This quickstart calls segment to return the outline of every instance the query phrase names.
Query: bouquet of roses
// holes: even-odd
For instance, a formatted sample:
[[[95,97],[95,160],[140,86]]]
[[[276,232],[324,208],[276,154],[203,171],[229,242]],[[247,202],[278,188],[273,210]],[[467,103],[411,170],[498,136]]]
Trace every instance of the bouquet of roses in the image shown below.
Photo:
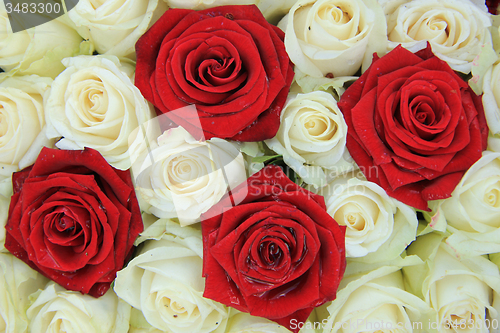
[[[33,8],[17,0],[5,0],[1,7],[0,90],[0,328],[1,332],[153,332],[500,332],[500,18],[495,15],[498,3],[467,0],[244,0],[118,0],[41,3]],[[25,30],[18,28],[31,14],[46,19],[43,24],[28,22]],[[47,11],[51,9],[65,8],[58,17]]]

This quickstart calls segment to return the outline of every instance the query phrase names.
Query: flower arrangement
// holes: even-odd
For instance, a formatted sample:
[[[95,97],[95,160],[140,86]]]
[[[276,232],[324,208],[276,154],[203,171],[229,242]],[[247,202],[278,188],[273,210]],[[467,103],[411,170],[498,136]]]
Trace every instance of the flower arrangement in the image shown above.
[[[500,23],[496,1],[450,0],[214,0],[82,0],[62,6],[70,10],[56,17],[33,11],[46,22],[14,33],[12,19],[26,20],[23,4],[6,0],[0,8],[0,201],[0,331],[5,332],[199,333],[274,332],[500,332]]]

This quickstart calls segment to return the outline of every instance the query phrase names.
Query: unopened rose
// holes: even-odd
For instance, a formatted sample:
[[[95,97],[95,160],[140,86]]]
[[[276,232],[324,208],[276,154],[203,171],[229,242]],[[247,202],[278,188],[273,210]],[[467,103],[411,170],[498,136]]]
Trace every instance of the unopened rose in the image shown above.
[[[104,295],[98,299],[88,295],[83,295],[78,292],[68,291],[55,283],[51,282],[42,290],[37,291],[32,297],[32,304],[26,312],[29,322],[29,332],[35,333],[56,332],[87,333],[91,332],[100,333],[128,333],[131,306],[117,297],[113,290],[110,290]]]
[[[498,317],[497,311],[492,305],[494,294],[498,294],[500,290],[500,276],[498,267],[486,258],[482,256],[458,259],[452,249],[442,240],[443,236],[437,233],[431,233],[419,237],[409,247],[407,251],[409,255],[418,255],[424,262],[418,265],[403,267],[406,285],[409,291],[423,299],[436,312],[431,321],[434,327],[429,327],[429,332],[488,332],[488,320]]]
[[[203,297],[203,293],[205,282],[201,276],[202,268],[202,254],[203,248],[200,230],[189,227],[183,227],[171,221],[165,221],[164,226],[165,233],[159,240],[147,240],[140,251],[126,267],[118,273],[114,288],[119,297],[123,299],[134,307],[142,312],[146,321],[153,327],[162,331],[181,333],[197,332],[201,333],[216,332],[223,332],[227,322],[227,309],[221,304]]]
[[[285,46],[291,60],[300,71],[310,76],[321,77],[330,74],[336,77],[341,76],[352,75],[357,72],[363,62],[365,68],[369,66],[373,52],[385,51],[386,36],[385,29],[385,18],[381,8],[376,1],[368,0],[300,0],[291,8],[289,14],[279,23],[279,27],[285,31]]]
[[[21,75],[26,75],[35,74],[54,78],[65,68],[61,62],[62,58],[83,54],[92,54],[93,50],[89,42],[85,41],[70,25],[66,17],[61,17],[30,29],[13,33],[3,1],[0,6],[0,67],[10,75],[16,74]]]
[[[488,29],[492,24],[488,13],[468,0],[436,0],[402,1],[386,1],[385,10],[387,17],[387,30],[389,41],[389,50],[400,44],[414,53],[425,46],[426,41],[429,41],[436,56],[445,61],[455,70],[465,73],[470,73],[473,59],[480,54],[482,45],[486,43],[492,46],[491,35]]]
[[[334,98],[330,93],[316,91],[305,94],[299,94],[290,96],[281,114],[281,123],[277,135],[273,138],[265,141],[268,146],[277,153],[283,156],[284,162],[288,165],[307,183],[320,187],[326,185],[327,179],[323,168],[334,169],[337,173],[352,168],[352,164],[346,161],[348,154],[346,146],[347,126]]]
[[[28,332],[28,320],[26,312],[31,302],[29,296],[40,288],[44,288],[48,281],[47,279],[33,270],[27,265],[12,255],[4,253],[0,253],[0,329],[5,333],[23,333]]]
[[[115,167],[124,170],[130,168],[129,137],[140,125],[152,118],[152,110],[137,88],[133,84],[131,78],[134,72],[134,67],[126,62],[120,62],[115,56],[80,56],[62,60],[66,68],[54,81],[45,106],[47,125],[47,137],[52,138],[63,138],[57,142],[56,147],[63,149],[82,149],[89,147],[99,151],[108,162]]]
[[[107,0],[98,2],[89,0],[79,0],[75,7],[68,12],[68,16],[75,24],[80,35],[92,42],[97,52],[104,54],[114,55],[118,57],[135,56],[134,51],[134,46],[138,39],[147,29],[155,13],[162,14],[167,8],[163,0]]]

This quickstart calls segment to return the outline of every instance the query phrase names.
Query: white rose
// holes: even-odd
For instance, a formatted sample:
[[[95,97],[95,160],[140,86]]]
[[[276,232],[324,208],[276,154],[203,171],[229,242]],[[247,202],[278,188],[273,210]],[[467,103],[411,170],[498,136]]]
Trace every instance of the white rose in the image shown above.
[[[26,158],[33,162],[43,145],[50,146],[52,145],[43,135],[39,136],[45,124],[44,103],[44,96],[50,87],[52,79],[45,77],[39,77],[35,75],[29,76],[7,78],[0,85],[0,177],[10,177],[11,173],[32,163],[20,163],[33,145],[33,152]]]
[[[475,256],[489,253],[500,252],[500,153],[485,151],[482,156],[464,175],[453,191],[451,197],[443,200],[431,202],[430,207],[434,210],[430,220],[430,226],[437,230],[443,231],[447,229],[451,234],[447,239],[447,243],[459,254],[463,256]]]
[[[164,13],[167,8],[162,0],[103,0],[99,1],[85,0],[79,0],[76,6],[68,12],[68,17],[76,24],[79,34],[92,42],[96,50],[101,54],[107,54],[122,57],[133,56],[135,51],[134,47],[139,37],[143,35],[150,25],[150,22],[155,20],[154,16],[158,16]]]
[[[385,51],[386,36],[385,25],[385,18],[381,7],[373,0],[298,0],[288,13],[278,25],[285,33],[285,46],[291,60],[300,71],[310,76],[321,77],[331,73],[334,77],[352,75],[357,72],[363,62],[363,69],[368,67],[371,62],[373,52]]]
[[[130,321],[130,327],[128,333],[165,333],[165,331],[162,331],[155,328],[148,323],[144,317],[143,313],[139,310],[135,308],[132,307]]]
[[[410,207],[388,196],[380,186],[372,182],[355,178],[338,177],[320,192],[324,195],[328,213],[341,225],[346,225],[345,245],[347,257],[358,258],[367,262],[379,262],[393,259],[399,256],[410,243],[415,239],[418,223],[415,211]]]
[[[10,178],[6,178],[0,182],[0,251],[5,251],[4,245],[6,233],[5,228],[6,223],[7,223],[10,200],[13,193],[12,182]]]
[[[26,315],[26,311],[30,304],[29,296],[47,283],[48,279],[39,274],[23,262],[10,254],[0,253],[0,331],[6,333],[22,333],[27,332],[28,324],[28,319]]]
[[[267,20],[273,24],[278,22],[289,10],[294,4],[296,0],[163,0],[170,8],[183,8],[187,9],[200,10],[213,7],[227,5],[249,5],[253,4],[257,5]]]
[[[326,175],[322,168],[335,169],[339,173],[353,168],[353,164],[346,161],[350,159],[346,147],[347,126],[336,101],[330,93],[318,91],[305,94],[291,95],[284,107],[281,114],[281,124],[275,137],[265,141],[268,146],[277,153],[283,155],[284,162],[288,165],[307,183],[320,187],[326,185]]]
[[[195,140],[183,127],[177,127],[166,131],[155,140],[150,143],[149,149],[139,156],[134,163],[133,170],[136,188],[142,198],[152,206],[144,209],[160,218],[171,218],[178,217],[181,224],[186,225],[197,222],[201,214],[205,212],[218,202],[227,191],[228,186],[233,187],[238,185],[246,180],[246,175],[243,157],[240,153],[237,146],[223,139],[213,138],[204,142]]]
[[[498,314],[492,305],[493,295],[500,291],[500,274],[497,266],[484,257],[480,256],[458,259],[455,252],[442,240],[443,236],[437,233],[431,233],[420,237],[406,249],[408,254],[416,254],[424,261],[422,264],[403,268],[407,288],[414,294],[425,300],[428,305],[436,311],[436,315],[431,321],[431,332],[488,332],[487,326],[489,318],[496,318]]]
[[[150,240],[145,243],[135,258],[122,270],[118,272],[114,288],[119,297],[141,311],[148,323],[156,329],[177,333],[182,332],[196,332],[201,333],[214,332],[223,332],[227,322],[228,313],[224,305],[203,297],[204,286],[205,282],[202,276],[202,263],[203,243],[201,237],[201,231],[188,227],[183,227],[171,221],[166,221],[166,232],[160,240]]]
[[[402,1],[388,1],[385,5],[385,10],[387,17],[387,30],[389,41],[389,49],[393,49],[399,44],[413,52],[425,47],[428,40],[435,55],[449,64],[452,69],[465,73],[470,73],[473,60],[481,53],[482,45],[486,43],[492,46],[491,35],[488,28],[492,24],[488,13],[478,7],[468,0],[438,0]],[[394,2],[399,5],[394,7]]]
[[[401,266],[419,263],[418,258],[408,257],[403,260],[399,259],[393,262],[389,262],[381,266],[373,268],[367,265],[352,265],[348,263],[346,272],[337,293],[337,298],[332,302],[318,309],[318,317],[328,318],[322,321],[323,333],[343,332],[341,333],[356,332],[414,332],[428,323],[424,319],[432,313],[430,308],[419,298],[405,290]]]
[[[118,298],[115,293],[111,290],[99,298],[96,298],[73,291],[68,291],[51,281],[44,289],[39,291],[32,295],[33,302],[27,311],[27,316],[29,320],[29,332],[34,333],[54,333],[58,332],[77,333],[127,333],[129,328],[129,320],[131,307],[126,303]]]
[[[30,29],[13,33],[5,7],[4,2],[0,1],[0,67],[10,75],[14,74],[23,75],[35,74],[55,78],[64,68],[60,61],[66,57],[81,54],[91,54],[93,50],[88,42],[83,41],[82,37],[72,28],[67,24],[64,17],[61,17]]]
[[[153,114],[151,108],[139,91],[134,85],[131,79],[134,69],[132,65],[121,63],[115,56],[80,56],[72,58],[67,58],[62,61],[67,68],[54,80],[45,107],[47,126],[47,137],[52,138],[64,137],[55,145],[61,149],[81,149],[88,147],[98,150],[110,164],[119,169],[128,169],[131,165],[129,153],[129,137],[137,127],[152,118]]]
[[[489,144],[492,150],[496,151],[500,151],[500,139],[498,136],[500,133],[500,63],[496,63],[490,70],[488,70],[484,78],[483,85],[484,94],[482,98],[485,115],[490,132],[497,136],[489,138]]]
[[[290,331],[283,326],[280,325],[265,318],[253,316],[247,313],[241,312],[231,308],[231,315],[228,321],[227,327],[225,332],[230,333],[290,333]]]

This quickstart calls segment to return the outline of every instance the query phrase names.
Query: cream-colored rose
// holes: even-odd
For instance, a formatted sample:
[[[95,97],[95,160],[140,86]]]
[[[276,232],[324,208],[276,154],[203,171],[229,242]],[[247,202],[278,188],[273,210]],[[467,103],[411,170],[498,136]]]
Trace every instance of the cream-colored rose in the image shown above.
[[[189,227],[182,227],[173,221],[165,221],[165,233],[161,239],[157,240],[153,239],[146,241],[136,257],[122,270],[118,272],[114,288],[119,297],[123,299],[135,308],[140,310],[149,324],[159,330],[177,333],[184,332],[196,332],[200,333],[215,332],[224,332],[227,321],[228,313],[224,305],[203,297],[204,286],[205,282],[202,276],[202,262],[203,244],[200,230]]]
[[[141,196],[151,207],[142,207],[159,218],[172,218],[177,217],[182,225],[186,225],[198,222],[200,215],[205,212],[218,202],[227,191],[228,187],[233,188],[246,180],[246,175],[244,161],[236,145],[225,140],[217,138],[205,141],[195,140],[183,127],[178,127],[166,131],[155,140],[151,142],[149,148],[135,160],[133,170],[136,188]]]
[[[44,104],[44,100],[52,82],[50,78],[33,75],[29,76],[15,77],[8,78],[0,83],[0,179],[3,177],[10,177],[11,173],[32,163],[20,163],[33,145],[32,152],[26,158],[33,162],[42,146],[49,146],[53,145],[43,135],[39,136],[45,124]]]
[[[372,182],[355,178],[338,177],[320,192],[325,196],[327,211],[340,225],[346,225],[345,245],[347,257],[358,258],[366,262],[377,262],[391,260],[399,256],[410,243],[415,239],[418,223],[415,211],[410,207],[388,196],[380,186]]]
[[[87,333],[91,332],[100,333],[127,333],[129,328],[129,323],[131,307],[125,302],[117,297],[113,290],[109,290],[106,294],[98,298],[72,291],[68,291],[51,281],[43,290],[40,290],[31,296],[33,302],[26,313],[29,321],[29,332],[34,333],[58,332],[77,333]]]
[[[83,39],[65,20],[65,17],[61,17],[30,29],[13,33],[5,7],[3,0],[0,4],[0,67],[10,75],[16,74],[21,75],[37,74],[37,75],[55,78],[65,68],[60,61],[64,58],[81,54],[91,54],[93,50],[90,44]]]
[[[406,253],[418,255],[424,262],[419,265],[403,267],[406,285],[411,292],[420,297],[431,307],[436,311],[436,315],[431,321],[429,332],[488,332],[487,326],[490,318],[497,318],[498,314],[492,304],[494,294],[498,294],[500,290],[500,275],[498,267],[486,258],[482,256],[458,259],[454,250],[445,243],[441,234],[431,233],[418,237],[416,241],[409,246]]]
[[[130,323],[130,327],[128,333],[165,333],[165,331],[162,331],[155,328],[148,323],[144,317],[143,313],[139,310],[135,308],[132,307],[131,314]]]
[[[135,59],[135,51],[134,47],[139,37],[143,35],[150,25],[150,23],[156,19],[168,9],[162,0],[79,0],[76,6],[68,12],[68,16],[75,24],[80,35],[92,42],[96,50],[101,54],[114,55],[118,57],[124,57],[131,56]]]
[[[489,253],[500,252],[500,153],[485,151],[482,156],[465,174],[452,193],[450,198],[430,203],[433,212],[430,218],[430,227],[442,231],[447,230],[452,234],[447,238],[447,242],[460,256],[475,256]]]
[[[497,63],[487,72],[484,78],[483,85],[484,93],[482,99],[485,115],[489,129],[491,133],[489,140],[490,149],[496,151],[500,151],[500,75],[500,63]]]
[[[479,55],[483,44],[492,45],[491,35],[488,29],[491,24],[489,14],[468,0],[432,0],[406,1],[394,0],[385,2],[384,7],[387,18],[387,30],[389,41],[389,49],[393,49],[399,44],[413,52],[425,47],[428,40],[435,55],[446,62],[455,70],[464,73],[470,73],[473,60]]]
[[[285,46],[291,60],[301,72],[314,77],[322,77],[330,73],[335,77],[355,74],[363,63],[363,68],[367,68],[371,62],[373,52],[385,52],[386,44],[385,18],[381,7],[373,0],[298,0],[288,13],[278,25],[285,33]]]
[[[283,155],[284,162],[292,168],[306,183],[321,187],[327,184],[327,179],[323,168],[334,169],[338,174],[353,168],[353,163],[347,160],[351,160],[346,147],[347,126],[336,101],[330,93],[318,91],[305,94],[291,95],[284,107],[281,114],[281,124],[275,137],[265,141],[268,146],[277,153]]]
[[[247,313],[241,312],[231,308],[231,313],[225,332],[230,333],[290,333],[290,331],[283,326],[269,320],[265,318],[253,316]],[[301,333],[305,333],[303,330]]]
[[[408,257],[404,259],[400,259],[374,267],[358,263],[352,264],[348,261],[346,273],[341,283],[335,300],[318,309],[318,320],[322,323],[323,333],[330,333],[337,332],[341,333],[360,332],[372,333],[381,332],[419,332],[427,323],[425,319],[432,313],[431,309],[419,298],[405,291],[401,266],[415,264],[421,262],[415,257]]]
[[[10,254],[0,253],[0,331],[6,333],[22,333],[27,332],[28,324],[28,319],[26,315],[26,311],[30,305],[30,301],[29,296],[47,283],[48,279],[39,274],[23,262]]]
[[[8,213],[10,202],[11,197],[13,193],[12,182],[10,178],[6,178],[0,182],[0,251],[5,251],[4,244],[6,235],[5,226],[7,222],[8,217]]]
[[[131,80],[134,70],[132,65],[119,61],[115,56],[80,56],[64,59],[63,63],[67,68],[54,80],[45,107],[47,126],[47,137],[52,138],[63,138],[55,145],[61,149],[81,149],[88,147],[98,150],[110,164],[119,169],[128,169],[131,165],[129,153],[129,137],[137,127],[153,117],[152,109]]]
[[[216,7],[216,6],[231,5],[249,5],[256,4],[266,19],[273,24],[276,24],[289,10],[294,4],[296,0],[162,0],[171,8],[181,8],[199,10]]]

